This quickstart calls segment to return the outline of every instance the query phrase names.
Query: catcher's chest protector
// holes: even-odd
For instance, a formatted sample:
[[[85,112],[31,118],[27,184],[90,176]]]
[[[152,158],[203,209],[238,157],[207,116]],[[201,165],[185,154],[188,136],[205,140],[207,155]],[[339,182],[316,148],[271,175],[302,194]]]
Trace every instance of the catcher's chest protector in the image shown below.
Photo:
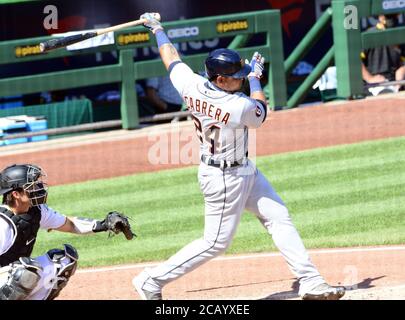
[[[0,219],[6,220],[14,230],[16,234],[16,237],[12,246],[7,252],[0,256],[0,267],[7,265],[17,260],[21,257],[29,257],[32,253],[38,231],[40,226],[41,212],[38,207],[32,207],[26,214],[16,215],[5,207],[0,206]]]

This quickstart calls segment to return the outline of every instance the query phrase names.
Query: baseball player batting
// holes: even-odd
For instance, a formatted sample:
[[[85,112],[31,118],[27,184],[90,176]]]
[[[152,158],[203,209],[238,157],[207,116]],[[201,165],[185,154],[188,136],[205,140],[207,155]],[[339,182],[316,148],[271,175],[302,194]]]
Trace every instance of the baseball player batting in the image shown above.
[[[196,74],[181,60],[177,51],[166,35],[160,22],[147,12],[140,18],[148,20],[144,25],[152,31],[156,38],[162,60],[170,75],[171,81],[186,103],[192,115],[200,142],[201,161],[198,174],[200,186],[205,202],[205,223],[204,236],[186,246],[166,261],[154,268],[147,268],[133,279],[133,284],[142,299],[162,299],[162,289],[165,285],[191,271],[225,251],[231,243],[244,209],[253,212],[269,233],[292,271],[300,283],[299,294],[303,299],[314,300],[338,300],[346,293],[343,287],[333,287],[327,284],[312,262],[282,200],[264,176],[248,158],[248,128],[259,128],[266,118],[267,114],[266,99],[260,84],[265,59],[256,52],[250,62],[245,63],[236,51],[225,49],[218,49],[211,52],[205,62],[205,68],[208,79]],[[250,97],[240,92],[245,78],[250,84]]]
[[[15,165],[6,168],[0,172],[0,195],[3,195],[3,201],[0,207],[0,300],[52,300],[56,298],[74,273],[77,267],[78,254],[75,248],[69,244],[65,244],[63,249],[53,249],[41,256],[34,258],[30,257],[33,250],[39,228],[79,234],[92,234],[103,231],[111,231],[115,233],[123,232],[128,240],[133,238],[133,234],[127,218],[116,211],[108,213],[105,219],[101,221],[91,219],[72,217],[67,217],[55,211],[46,205],[48,190],[47,186],[43,179],[46,175],[40,167],[30,164]]]

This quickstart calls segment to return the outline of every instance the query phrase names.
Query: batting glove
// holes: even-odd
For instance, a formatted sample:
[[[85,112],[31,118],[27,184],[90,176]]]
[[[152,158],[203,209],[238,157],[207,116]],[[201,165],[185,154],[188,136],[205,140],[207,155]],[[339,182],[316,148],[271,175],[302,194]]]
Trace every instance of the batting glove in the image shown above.
[[[151,13],[145,13],[140,16],[140,19],[143,19],[147,21],[142,25],[152,31],[154,34],[159,30],[163,30],[163,28],[159,20],[157,20],[155,16]]]
[[[259,79],[262,77],[263,70],[264,68],[264,64],[265,58],[261,56],[261,54],[257,52],[255,52],[250,62],[246,59],[245,63],[250,65],[251,67],[251,71],[248,75],[248,79],[250,77],[255,77]]]

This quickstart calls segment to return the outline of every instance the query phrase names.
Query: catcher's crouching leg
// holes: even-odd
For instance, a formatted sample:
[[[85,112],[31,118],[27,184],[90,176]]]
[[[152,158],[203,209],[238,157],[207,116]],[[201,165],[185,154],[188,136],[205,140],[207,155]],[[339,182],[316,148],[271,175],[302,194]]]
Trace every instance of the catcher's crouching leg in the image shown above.
[[[40,280],[40,276],[42,269],[41,265],[31,258],[27,257],[22,257],[18,259],[20,260],[14,262],[8,266],[4,267],[3,270],[7,270],[7,274],[8,273],[6,282],[0,287],[0,300],[25,300],[35,288]]]
[[[52,300],[56,298],[59,294],[62,289],[66,286],[71,276],[75,273],[77,266],[77,261],[79,257],[77,252],[75,248],[68,244],[64,244],[64,250],[58,249],[52,249],[47,252],[47,257],[52,261],[55,266],[57,271],[56,275],[56,279],[52,282],[52,289],[49,294],[46,300]]]

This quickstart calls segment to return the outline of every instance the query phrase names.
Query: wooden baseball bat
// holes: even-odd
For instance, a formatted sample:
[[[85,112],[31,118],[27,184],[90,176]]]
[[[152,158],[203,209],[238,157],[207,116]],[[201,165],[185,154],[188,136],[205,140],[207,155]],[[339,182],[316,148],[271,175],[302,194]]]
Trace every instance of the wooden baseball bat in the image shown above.
[[[41,52],[44,52],[68,46],[78,42],[80,42],[109,32],[113,32],[125,28],[133,26],[140,25],[146,22],[145,18],[113,26],[84,33],[60,38],[51,39],[47,41],[40,43],[40,48]],[[155,18],[160,21],[161,18],[159,13],[152,13]]]

